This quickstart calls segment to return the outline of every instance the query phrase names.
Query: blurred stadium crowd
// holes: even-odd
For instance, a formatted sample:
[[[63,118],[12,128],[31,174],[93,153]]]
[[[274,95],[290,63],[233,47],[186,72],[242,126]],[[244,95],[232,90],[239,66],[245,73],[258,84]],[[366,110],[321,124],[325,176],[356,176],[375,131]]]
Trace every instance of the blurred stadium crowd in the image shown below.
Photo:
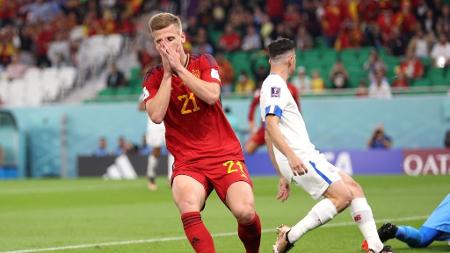
[[[373,92],[375,97],[390,97],[390,87],[405,89],[412,86],[450,85],[450,75],[446,69],[450,61],[450,1],[446,0],[254,0],[247,1],[221,0],[162,1],[150,0],[17,0],[13,1],[3,0],[0,4],[0,102],[14,104],[10,83],[20,79],[33,80],[39,75],[26,76],[30,69],[38,69],[43,86],[50,86],[40,99],[36,99],[35,104],[54,100],[70,91],[76,80],[83,82],[93,73],[104,71],[126,50],[126,54],[136,54],[140,67],[122,69],[127,79],[122,90],[123,95],[139,93],[140,81],[147,68],[158,63],[159,58],[147,34],[146,25],[149,16],[158,11],[166,11],[178,14],[182,17],[188,40],[184,49],[193,53],[207,53],[215,55],[220,65],[225,94],[251,95],[267,72],[267,63],[258,64],[258,59],[265,59],[261,52],[269,42],[279,37],[286,37],[294,39],[299,50],[298,75],[292,82],[303,92],[316,94],[325,89],[356,88],[356,94],[364,96]],[[116,86],[105,89],[100,95],[115,95]],[[55,78],[57,82],[52,87],[47,80]],[[20,82],[16,86],[24,86],[28,82]],[[47,68],[53,69],[49,75]],[[63,68],[66,72],[60,73]]]

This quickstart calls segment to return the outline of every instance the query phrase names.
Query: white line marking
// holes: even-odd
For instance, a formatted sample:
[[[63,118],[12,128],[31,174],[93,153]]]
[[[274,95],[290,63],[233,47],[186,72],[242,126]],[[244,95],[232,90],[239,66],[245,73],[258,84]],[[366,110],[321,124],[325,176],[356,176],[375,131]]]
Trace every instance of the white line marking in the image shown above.
[[[108,242],[87,244],[73,245],[54,247],[45,248],[27,249],[8,251],[4,251],[0,252],[1,253],[26,253],[45,252],[67,250],[79,249],[101,247],[116,246],[120,245],[139,244],[160,242],[171,241],[176,241],[185,240],[186,236],[178,236],[174,237],[156,238],[151,239],[133,240],[124,241]],[[395,222],[419,220],[425,219],[429,216],[411,216],[413,217],[408,217],[392,219],[381,219],[377,220],[377,223],[386,222],[388,221]],[[327,224],[323,226],[325,228],[350,226],[356,224],[353,222],[341,222],[339,223]],[[217,233],[213,234],[213,238],[233,236],[237,234],[236,232],[226,232],[222,233]],[[263,229],[262,233],[274,232],[276,229]]]

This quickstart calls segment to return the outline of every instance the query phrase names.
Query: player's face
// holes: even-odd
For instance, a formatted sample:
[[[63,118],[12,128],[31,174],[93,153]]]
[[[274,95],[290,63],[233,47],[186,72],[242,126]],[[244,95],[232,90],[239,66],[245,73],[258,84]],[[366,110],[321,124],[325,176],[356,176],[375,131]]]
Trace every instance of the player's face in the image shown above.
[[[294,74],[295,70],[296,62],[296,55],[297,54],[293,53],[289,56],[289,74],[290,76]]]
[[[152,35],[156,49],[159,51],[160,46],[163,41],[171,48],[176,51],[180,53],[183,48],[183,43],[184,43],[186,39],[184,34],[178,26],[174,24],[172,24],[162,29],[158,30],[152,32]]]

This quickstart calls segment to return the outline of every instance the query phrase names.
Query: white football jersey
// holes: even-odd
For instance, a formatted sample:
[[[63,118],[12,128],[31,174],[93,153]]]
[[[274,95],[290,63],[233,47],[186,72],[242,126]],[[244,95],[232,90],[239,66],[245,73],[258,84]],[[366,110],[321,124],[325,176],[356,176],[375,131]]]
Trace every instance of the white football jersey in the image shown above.
[[[261,88],[260,109],[262,119],[265,123],[265,116],[272,113],[280,118],[279,127],[284,138],[290,148],[302,159],[307,159],[307,157],[313,157],[319,154],[314,145],[310,141],[304,121],[296,103],[289,90],[285,81],[278,74],[270,74],[264,81]],[[273,148],[277,161],[286,160],[286,157],[274,146]]]

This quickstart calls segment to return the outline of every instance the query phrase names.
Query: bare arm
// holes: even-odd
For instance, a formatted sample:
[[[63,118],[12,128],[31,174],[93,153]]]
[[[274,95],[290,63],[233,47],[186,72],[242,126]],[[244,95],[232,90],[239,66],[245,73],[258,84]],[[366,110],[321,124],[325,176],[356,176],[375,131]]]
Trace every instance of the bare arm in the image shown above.
[[[195,95],[202,100],[211,105],[215,104],[219,100],[220,94],[220,85],[216,83],[212,82],[208,82],[200,79],[196,77],[190,72],[182,66],[182,68],[176,70],[178,75]]]
[[[280,119],[274,115],[266,115],[266,128],[273,144],[279,151],[285,155],[294,174],[295,175],[302,175],[307,173],[307,168],[297,155],[293,151],[288,145],[284,139],[278,125]]]
[[[164,75],[163,79],[162,79],[160,87],[154,97],[146,102],[145,109],[147,113],[150,118],[154,123],[159,124],[163,121],[169,104],[171,91],[171,76]]]
[[[157,92],[154,97],[147,101],[145,105],[145,110],[150,118],[154,123],[159,124],[163,121],[169,104],[171,91],[172,73],[168,59],[168,55],[166,51],[162,50],[160,47],[156,47],[160,54],[164,71],[163,77],[159,88]]]
[[[284,177],[282,175],[279,168],[278,164],[277,164],[273,150],[273,144],[269,133],[266,127],[265,134],[265,139],[269,156],[276,171],[279,177],[279,186],[278,193],[276,197],[277,199],[282,201],[282,202],[288,199],[290,191],[290,185],[288,180]]]
[[[277,175],[281,177],[282,176],[278,165],[276,161],[273,149],[273,144],[269,133],[266,127],[265,132],[265,140],[266,144],[270,159],[277,173]]]

